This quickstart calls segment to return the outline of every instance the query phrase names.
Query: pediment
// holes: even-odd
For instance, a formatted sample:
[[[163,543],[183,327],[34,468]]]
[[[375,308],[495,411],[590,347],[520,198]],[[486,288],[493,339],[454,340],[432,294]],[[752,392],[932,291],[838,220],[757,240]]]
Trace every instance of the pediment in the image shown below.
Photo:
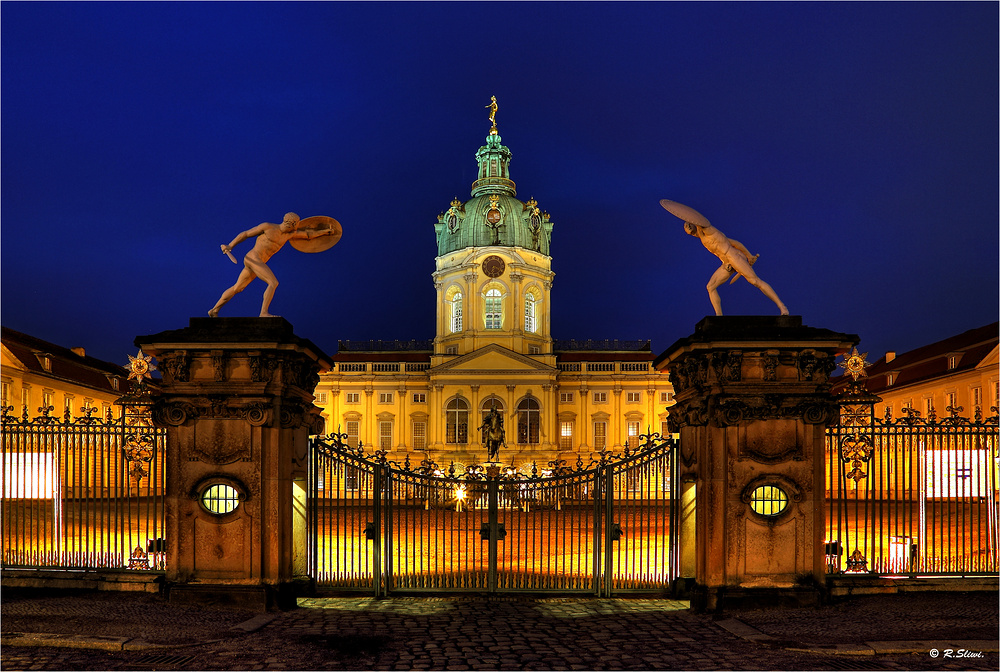
[[[992,350],[980,361],[976,368],[979,369],[995,369],[1000,361],[1000,346],[994,346]]]
[[[474,372],[486,374],[491,373],[503,374],[536,372],[549,374],[557,371],[556,367],[549,366],[529,357],[513,351],[497,344],[490,344],[474,351],[453,359],[429,370],[430,374],[453,373],[465,373]]]
[[[23,371],[27,368],[21,360],[11,352],[9,348],[5,345],[0,344],[0,364],[5,368],[9,368]]]

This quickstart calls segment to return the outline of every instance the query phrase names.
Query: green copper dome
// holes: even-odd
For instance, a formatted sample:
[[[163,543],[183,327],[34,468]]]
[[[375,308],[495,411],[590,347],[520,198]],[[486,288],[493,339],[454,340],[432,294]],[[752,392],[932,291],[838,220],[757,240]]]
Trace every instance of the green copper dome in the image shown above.
[[[486,139],[486,144],[477,151],[476,156],[479,167],[478,178],[472,185],[471,199],[463,203],[454,198],[448,210],[440,214],[435,225],[439,256],[468,247],[484,247],[493,245],[517,247],[538,251],[548,257],[552,224],[547,213],[542,213],[532,197],[527,203],[517,200],[515,184],[509,177],[508,169],[511,157],[510,149],[503,145],[494,126]]]

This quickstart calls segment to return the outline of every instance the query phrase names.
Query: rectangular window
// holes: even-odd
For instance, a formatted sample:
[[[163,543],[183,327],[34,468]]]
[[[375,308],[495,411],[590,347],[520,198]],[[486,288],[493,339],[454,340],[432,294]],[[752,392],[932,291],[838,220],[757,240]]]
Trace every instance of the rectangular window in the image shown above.
[[[419,393],[412,393],[412,403],[426,403],[426,393],[421,392]]]
[[[423,421],[413,421],[412,428],[412,437],[413,449],[417,451],[422,451],[426,450],[426,423]]]
[[[929,417],[933,411],[933,399],[930,397],[926,397],[924,400],[924,411],[925,417]]]
[[[593,403],[598,404],[607,403],[607,392],[593,392]]]
[[[450,355],[456,355],[457,353],[457,346],[448,346],[447,345],[445,354]]]
[[[639,421],[629,421],[627,424],[627,431],[628,435],[627,437],[628,445],[632,448],[637,447],[639,443],[640,423]]]
[[[663,404],[670,403],[673,399],[673,392],[660,392],[660,403],[665,403]]]
[[[347,445],[352,448],[357,448],[360,440],[359,433],[359,421],[346,421]]]
[[[344,483],[346,491],[355,491],[359,490],[358,468],[350,465],[344,465]]]
[[[2,382],[1,387],[2,385],[2,404],[4,408],[10,405],[10,400],[11,388],[10,383],[6,382]]]
[[[594,422],[594,450],[604,450],[607,446],[606,435],[607,437],[607,423],[603,421]]]
[[[946,395],[946,411],[950,413],[957,408],[957,403],[956,394],[953,392],[947,392]]]
[[[627,392],[627,402],[634,403],[641,402],[641,392]]]
[[[42,394],[42,407],[47,408],[54,407],[53,400],[53,395],[52,391],[44,390]]]
[[[529,354],[533,355],[537,355],[540,354],[540,347],[535,345],[531,345],[530,347],[529,345]]]
[[[315,399],[314,398],[314,403],[319,404],[327,404],[327,395],[326,391],[321,393],[317,393],[314,395]]]
[[[350,404],[356,404],[360,403],[360,393],[354,392],[350,392],[345,394],[345,403]]]
[[[573,447],[573,422],[571,421],[560,423],[560,438],[559,445],[561,450],[571,450]]]
[[[64,413],[68,412],[72,413],[73,396],[67,395],[64,398]]]
[[[393,392],[380,392],[379,395],[379,404],[393,404]]]
[[[669,430],[669,424],[666,420],[660,422],[660,431],[661,437],[666,438],[672,435]]]
[[[560,392],[560,403],[573,403],[574,397],[574,392]]]
[[[393,421],[379,421],[379,445],[382,450],[392,450],[392,439]]]
[[[641,492],[642,486],[642,482],[640,476],[640,470],[636,467],[626,470],[626,488],[627,492]]]
[[[28,408],[29,412],[33,412],[33,409],[30,409],[30,388],[26,387],[23,387],[22,390],[21,400],[23,408]]]
[[[972,404],[973,408],[982,408],[982,387],[973,387],[971,390],[971,394]]]

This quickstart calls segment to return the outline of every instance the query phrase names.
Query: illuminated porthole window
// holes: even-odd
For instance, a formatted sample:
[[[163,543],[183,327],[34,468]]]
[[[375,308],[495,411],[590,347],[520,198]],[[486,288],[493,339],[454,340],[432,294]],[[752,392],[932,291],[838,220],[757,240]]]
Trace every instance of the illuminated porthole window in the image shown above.
[[[756,513],[763,516],[772,517],[780,515],[786,508],[788,504],[788,495],[784,490],[777,486],[773,485],[761,485],[754,489],[751,494],[750,501],[750,507]]]
[[[200,500],[203,507],[211,513],[218,515],[224,515],[232,512],[239,506],[240,500],[240,495],[238,490],[231,486],[226,484],[213,484],[208,487],[202,492]]]

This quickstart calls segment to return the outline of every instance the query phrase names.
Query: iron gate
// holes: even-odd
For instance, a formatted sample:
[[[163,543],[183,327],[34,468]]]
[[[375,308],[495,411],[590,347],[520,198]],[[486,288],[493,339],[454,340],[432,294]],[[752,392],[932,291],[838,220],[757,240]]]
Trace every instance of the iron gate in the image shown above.
[[[539,590],[586,593],[605,596],[630,591],[662,591],[668,588],[676,573],[678,509],[671,477],[676,473],[674,442],[655,433],[638,437],[643,443],[635,452],[626,447],[621,455],[605,451],[585,466],[581,457],[574,466],[556,460],[540,471],[534,463],[527,474],[496,463],[470,466],[461,474],[453,463],[446,473],[428,459],[413,467],[408,458],[402,465],[387,459],[384,450],[370,454],[346,446],[347,435],[320,436],[311,440],[309,520],[310,538],[309,569],[319,586],[364,590],[380,595],[401,591],[448,590],[487,592]]]

